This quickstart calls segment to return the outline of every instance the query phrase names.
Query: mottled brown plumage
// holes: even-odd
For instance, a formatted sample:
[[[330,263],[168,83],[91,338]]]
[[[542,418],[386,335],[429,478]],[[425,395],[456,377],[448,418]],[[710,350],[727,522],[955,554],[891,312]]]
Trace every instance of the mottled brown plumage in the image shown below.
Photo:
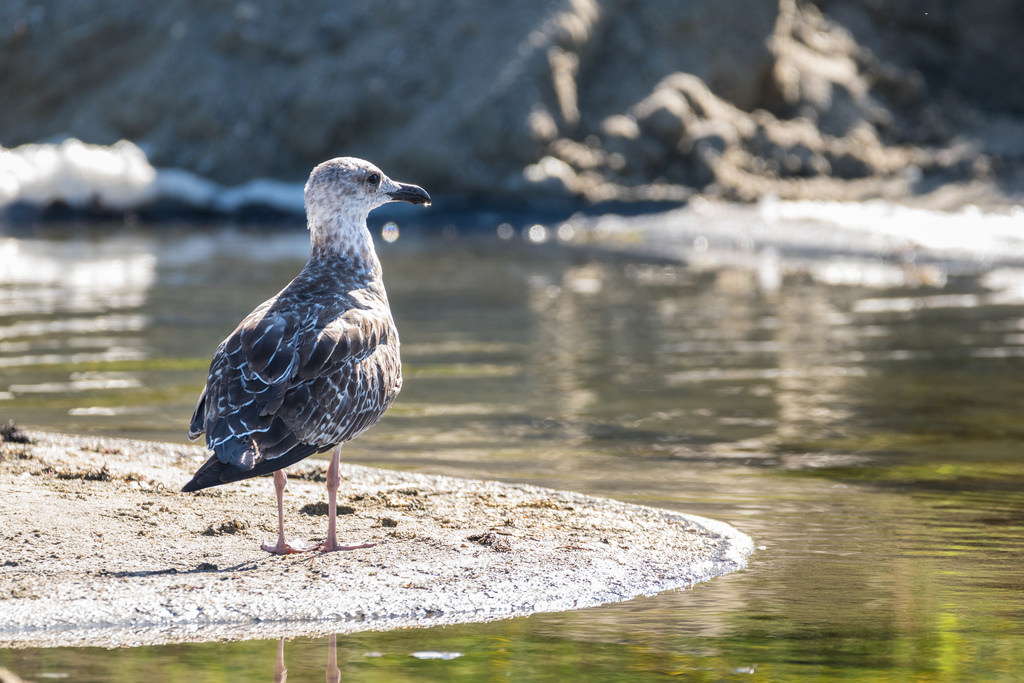
[[[422,188],[393,182],[370,163],[348,157],[325,162],[313,170],[304,193],[311,240],[311,258],[300,274],[277,295],[254,309],[219,346],[211,363],[208,379],[192,418],[189,435],[193,439],[206,432],[207,447],[214,453],[182,491],[193,491],[277,471],[312,454],[336,448],[332,465],[336,468],[337,448],[379,421],[400,390],[402,382],[398,334],[389,307],[380,267],[365,220],[370,210],[392,199],[427,204],[431,199]],[[285,484],[282,472],[279,484],[279,500]]]

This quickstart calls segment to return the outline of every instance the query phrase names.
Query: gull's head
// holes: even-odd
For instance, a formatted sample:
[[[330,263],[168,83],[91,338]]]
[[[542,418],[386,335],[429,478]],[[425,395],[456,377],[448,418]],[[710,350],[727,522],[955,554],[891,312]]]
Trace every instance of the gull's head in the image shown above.
[[[305,187],[305,201],[307,212],[312,222],[314,218],[326,218],[334,214],[343,214],[356,220],[364,219],[371,210],[390,201],[404,201],[416,204],[430,204],[430,196],[419,186],[392,181],[379,168],[367,161],[351,157],[340,157],[323,162],[314,168]]]
[[[370,211],[390,201],[401,201],[426,205],[432,203],[429,194],[419,186],[393,181],[374,165],[364,160],[350,157],[340,157],[323,162],[314,168],[305,186],[305,206],[314,246],[339,251],[358,249],[366,231],[365,220]]]

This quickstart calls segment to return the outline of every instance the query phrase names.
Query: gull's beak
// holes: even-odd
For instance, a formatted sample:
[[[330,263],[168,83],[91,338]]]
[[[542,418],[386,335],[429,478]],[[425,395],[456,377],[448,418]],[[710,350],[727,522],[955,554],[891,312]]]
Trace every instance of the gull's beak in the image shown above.
[[[431,205],[431,199],[428,193],[422,188],[418,186],[409,184],[397,183],[398,188],[387,193],[391,200],[403,201],[415,204]]]

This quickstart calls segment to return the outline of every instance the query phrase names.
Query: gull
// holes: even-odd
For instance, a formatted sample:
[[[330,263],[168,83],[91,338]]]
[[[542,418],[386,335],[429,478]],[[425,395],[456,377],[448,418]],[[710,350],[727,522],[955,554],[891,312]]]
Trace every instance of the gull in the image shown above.
[[[381,266],[365,221],[371,210],[393,200],[428,205],[431,197],[419,186],[392,181],[371,162],[343,156],[322,163],[312,170],[303,194],[312,249],[308,263],[284,289],[248,314],[217,348],[190,424],[189,437],[195,439],[205,432],[207,448],[213,453],[181,491],[192,492],[273,472],[278,512],[278,541],[261,547],[270,553],[281,554],[318,550],[326,552],[371,547],[371,543],[339,545],[336,535],[336,504],[341,446],[379,421],[402,387],[399,339],[383,283]],[[284,530],[283,496],[287,481],[284,468],[313,454],[333,449],[326,480],[329,503],[327,539],[310,548],[295,548],[287,543]]]

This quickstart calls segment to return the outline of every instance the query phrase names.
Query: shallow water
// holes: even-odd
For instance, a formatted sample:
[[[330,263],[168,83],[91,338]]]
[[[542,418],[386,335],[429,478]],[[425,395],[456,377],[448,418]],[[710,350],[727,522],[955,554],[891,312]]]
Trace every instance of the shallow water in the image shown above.
[[[390,680],[408,678],[548,680],[640,680],[674,676],[700,680],[793,680],[807,678],[862,680],[1018,680],[1024,670],[1024,474],[1020,399],[1024,394],[1024,306],[1018,300],[983,296],[977,279],[953,277],[941,288],[829,286],[798,275],[763,289],[758,273],[726,268],[709,271],[565,245],[403,228],[400,240],[380,245],[391,300],[402,335],[406,382],[401,396],[382,423],[342,451],[348,461],[378,466],[542,484],[695,513],[731,522],[762,546],[746,570],[687,590],[595,609],[472,625],[338,636],[338,667],[345,678]],[[47,228],[0,237],[0,417],[40,429],[181,441],[213,349],[243,315],[297,272],[305,258],[307,235],[298,225],[280,227]],[[125,649],[0,650],[0,664],[31,680],[66,674],[72,680],[203,680],[274,675],[277,642],[255,641]],[[330,649],[328,640],[297,638],[284,644],[283,662],[292,681],[323,677]],[[275,515],[272,500],[253,514]]]

